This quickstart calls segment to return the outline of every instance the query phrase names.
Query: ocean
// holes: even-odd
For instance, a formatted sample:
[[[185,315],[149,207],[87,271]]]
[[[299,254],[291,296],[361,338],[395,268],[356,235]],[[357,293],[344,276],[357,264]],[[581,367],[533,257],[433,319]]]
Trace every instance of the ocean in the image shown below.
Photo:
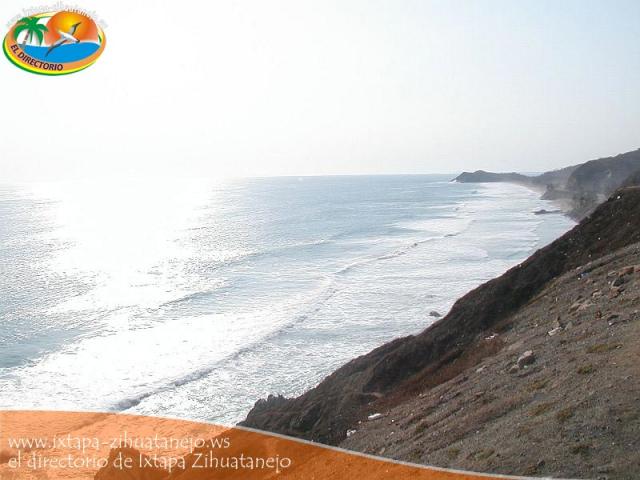
[[[73,182],[0,186],[0,409],[42,409],[127,412],[234,424],[243,418],[256,400],[270,394],[299,395],[344,363],[396,337],[418,333],[436,320],[429,312],[446,313],[458,297],[516,264],[575,225],[560,214],[534,215],[534,210],[554,208],[536,193],[514,184],[452,184],[452,175],[297,177],[204,181],[194,180]]]

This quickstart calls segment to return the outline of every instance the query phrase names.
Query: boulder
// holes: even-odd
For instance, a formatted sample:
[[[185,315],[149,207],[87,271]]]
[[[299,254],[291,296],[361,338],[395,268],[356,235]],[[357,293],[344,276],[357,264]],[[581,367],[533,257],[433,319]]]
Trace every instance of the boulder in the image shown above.
[[[529,365],[533,364],[536,360],[536,358],[534,352],[530,350],[527,351],[526,351],[518,358],[517,362],[517,366],[521,369]]]
[[[619,276],[624,276],[629,275],[634,273],[635,269],[635,267],[633,266],[629,266],[625,267],[619,271]]]
[[[549,331],[548,330],[548,335],[551,336],[553,336],[562,331],[562,329],[561,327],[557,327],[553,329]]]
[[[612,285],[614,287],[618,287],[624,284],[627,280],[624,275],[620,275],[613,280]]]
[[[609,299],[612,299],[617,298],[622,292],[624,290],[618,287],[613,287],[610,292],[608,296]]]

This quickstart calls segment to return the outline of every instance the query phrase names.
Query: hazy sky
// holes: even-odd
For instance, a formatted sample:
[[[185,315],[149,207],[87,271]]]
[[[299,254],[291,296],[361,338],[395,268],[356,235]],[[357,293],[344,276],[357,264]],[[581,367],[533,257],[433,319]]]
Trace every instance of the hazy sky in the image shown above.
[[[484,0],[341,0],[77,1],[70,2],[97,12],[107,23],[107,49],[98,63],[82,73],[57,78],[37,76],[21,71],[0,57],[0,74],[3,93],[0,126],[0,181],[117,176],[206,176],[453,172],[472,169],[539,171],[640,148],[640,1]],[[24,7],[42,5],[48,1],[2,0],[0,16],[3,27]]]

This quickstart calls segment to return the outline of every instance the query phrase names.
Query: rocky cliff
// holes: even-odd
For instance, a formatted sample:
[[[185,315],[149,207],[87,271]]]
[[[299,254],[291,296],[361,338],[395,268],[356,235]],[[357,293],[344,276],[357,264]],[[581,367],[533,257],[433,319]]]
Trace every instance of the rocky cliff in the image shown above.
[[[489,330],[475,341],[476,348],[491,348],[494,352],[440,385],[420,390],[399,402],[369,405],[368,416],[352,427],[347,438],[340,445],[344,448],[406,461],[481,472],[567,478],[635,479],[640,477],[640,385],[638,381],[640,352],[640,243],[635,243],[568,272],[549,282],[538,294],[502,322],[501,328]]]
[[[628,186],[617,191],[571,231],[500,277],[486,283],[470,292],[455,303],[448,315],[418,335],[398,339],[348,363],[328,377],[315,388],[296,398],[271,397],[257,402],[242,425],[328,443],[357,447],[347,440],[348,432],[357,431],[372,413],[389,411],[413,401],[420,402],[419,398],[474,371],[484,361],[495,357],[504,347],[503,341],[489,341],[485,339],[497,339],[514,327],[513,318],[528,304],[543,294],[552,282],[562,276],[588,275],[598,259],[640,242],[640,188],[632,181]],[[418,458],[428,463],[430,458]],[[569,176],[576,174],[577,167]]]
[[[565,187],[570,196],[573,206],[572,215],[577,218],[581,218],[591,212],[596,206],[607,198],[633,174],[640,170],[640,149],[613,157],[589,161],[581,165],[569,176]]]

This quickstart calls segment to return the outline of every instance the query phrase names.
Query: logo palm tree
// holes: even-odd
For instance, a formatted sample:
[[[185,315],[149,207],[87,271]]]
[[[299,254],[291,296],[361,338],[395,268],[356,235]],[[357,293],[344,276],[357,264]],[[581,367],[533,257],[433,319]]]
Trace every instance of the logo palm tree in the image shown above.
[[[23,17],[18,23],[14,32],[14,37],[17,41],[18,36],[25,30],[26,34],[23,40],[22,47],[23,49],[29,43],[33,42],[35,36],[39,45],[42,44],[44,37],[44,32],[48,32],[48,28],[44,25],[38,23],[39,19],[35,17]]]

